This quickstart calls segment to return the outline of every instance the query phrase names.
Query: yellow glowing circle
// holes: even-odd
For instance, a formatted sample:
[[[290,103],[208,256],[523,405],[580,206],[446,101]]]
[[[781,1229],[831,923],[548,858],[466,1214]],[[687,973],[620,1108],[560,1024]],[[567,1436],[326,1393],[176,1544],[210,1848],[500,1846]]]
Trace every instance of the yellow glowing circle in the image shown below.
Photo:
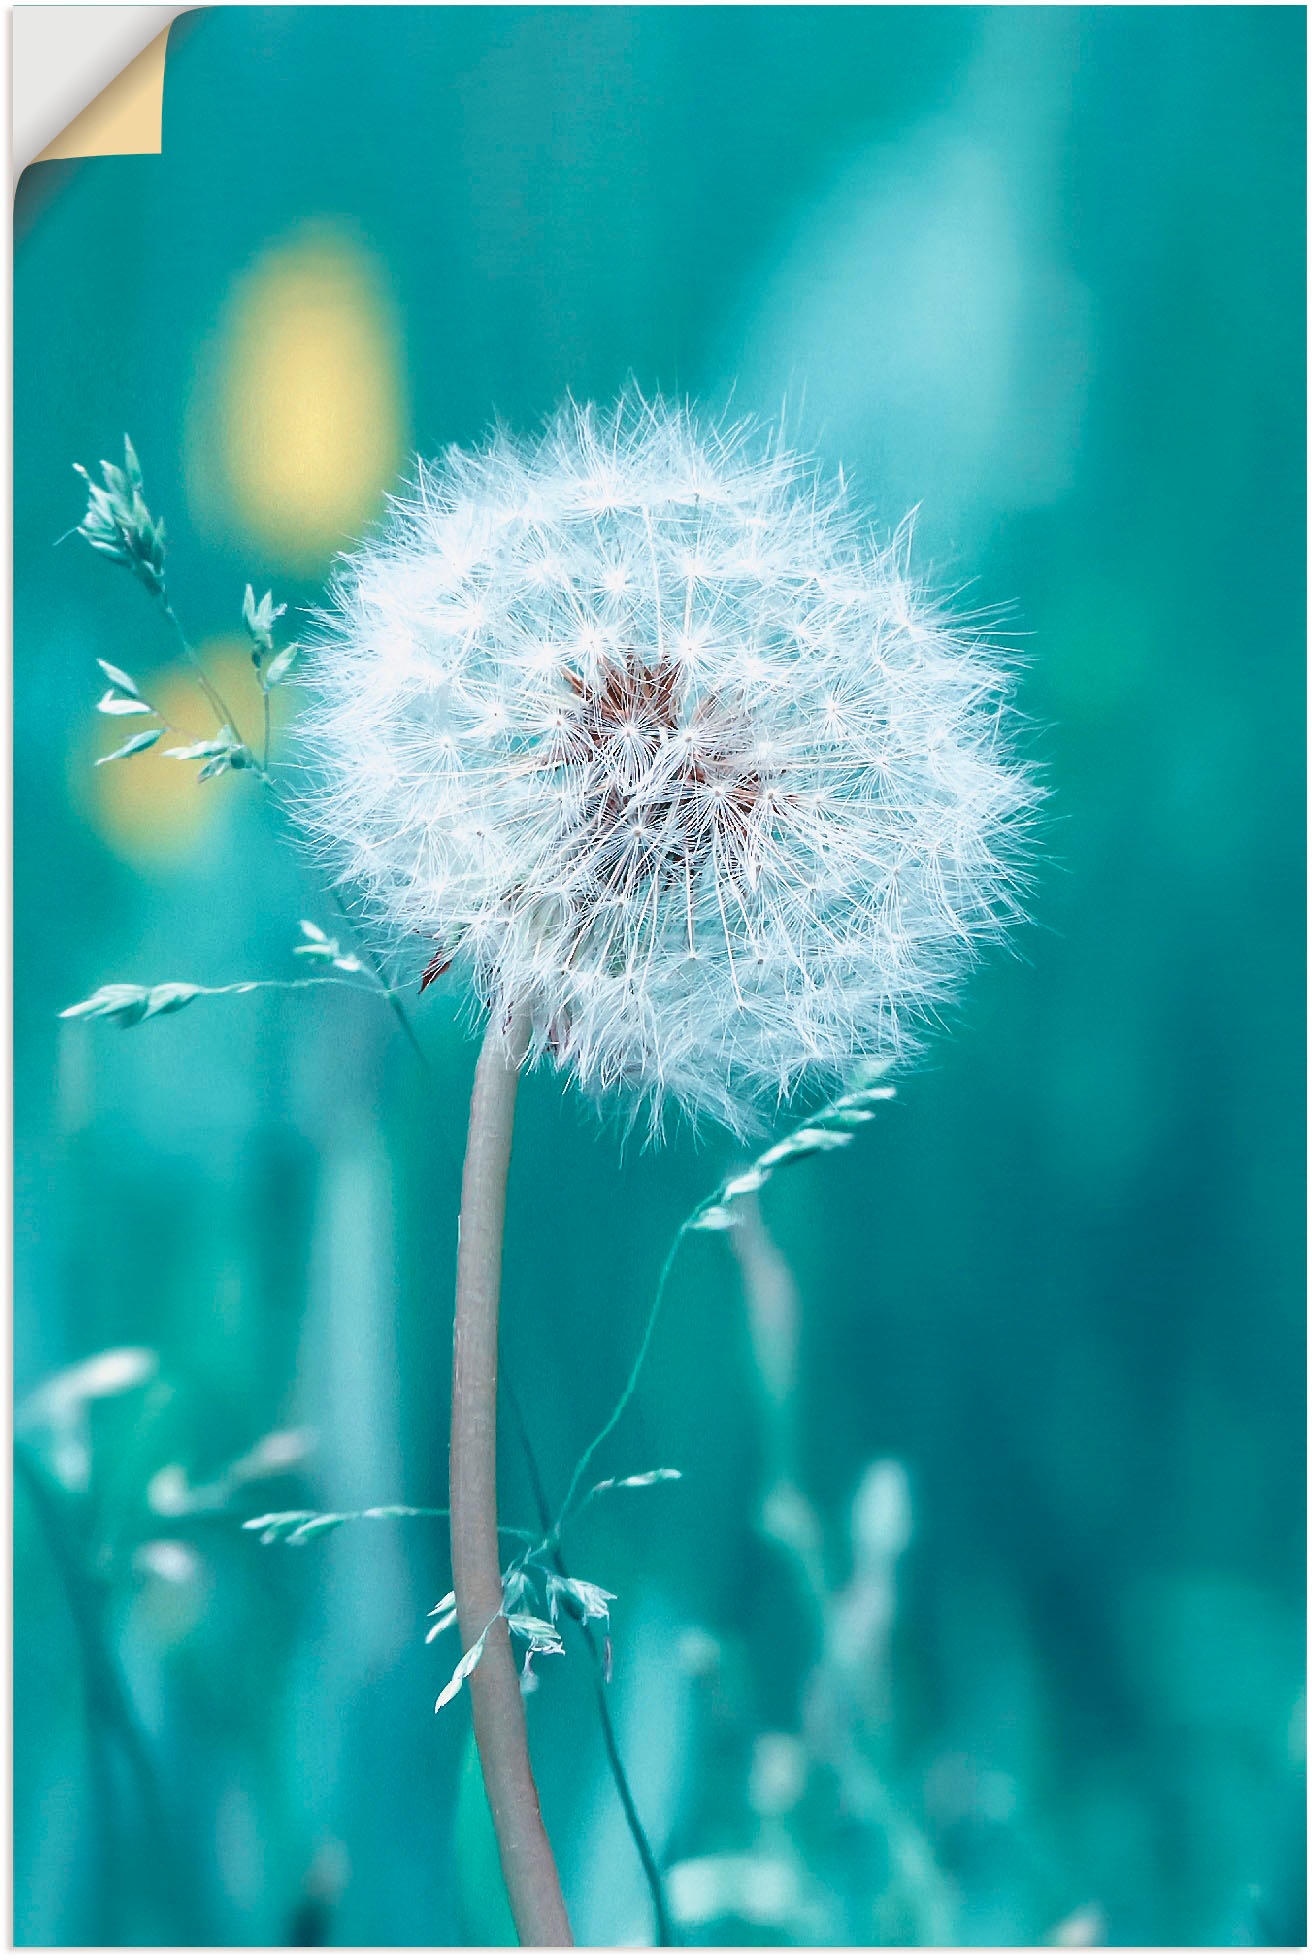
[[[220,520],[234,517],[275,566],[298,571],[317,571],[329,554],[353,541],[374,520],[403,460],[402,380],[398,338],[376,264],[346,233],[322,224],[302,227],[291,239],[268,249],[236,283],[197,380],[188,484],[204,514]]]

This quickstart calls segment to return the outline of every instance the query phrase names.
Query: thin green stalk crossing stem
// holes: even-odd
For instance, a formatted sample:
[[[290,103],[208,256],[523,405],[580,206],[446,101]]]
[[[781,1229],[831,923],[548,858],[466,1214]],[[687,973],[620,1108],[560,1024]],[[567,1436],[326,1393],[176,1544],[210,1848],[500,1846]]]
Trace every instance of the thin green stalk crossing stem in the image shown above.
[[[583,1479],[597,1452],[617,1427],[634,1395],[656,1328],[670,1275],[692,1221],[691,1216],[680,1225],[663,1264],[636,1356],[621,1394],[606,1422],[584,1451],[576,1464],[552,1536],[556,1536],[571,1510]]]
[[[502,1608],[502,1585],[497,1526],[496,1443],[499,1302],[506,1187],[519,1068],[528,1034],[527,1015],[519,1009],[505,1027],[490,1019],[475,1074],[462,1188],[452,1384],[450,1483],[452,1569],[462,1646],[466,1652],[482,1641],[482,1656],[469,1678],[476,1742],[511,1908],[522,1946],[570,1946],[574,1942],[529,1760],[523,1697]]]
[[[657,1944],[664,1947],[676,1944],[668,1914],[660,1869],[640,1817],[620,1752],[607,1697],[606,1666],[591,1627],[584,1621],[581,1629],[594,1668],[594,1686],[604,1747],[619,1801],[648,1885],[656,1924]],[[521,1406],[503,1372],[503,1383],[521,1443],[541,1530],[548,1535],[553,1533],[552,1514]],[[552,1539],[551,1555],[559,1576],[566,1579],[570,1577],[558,1535]]]

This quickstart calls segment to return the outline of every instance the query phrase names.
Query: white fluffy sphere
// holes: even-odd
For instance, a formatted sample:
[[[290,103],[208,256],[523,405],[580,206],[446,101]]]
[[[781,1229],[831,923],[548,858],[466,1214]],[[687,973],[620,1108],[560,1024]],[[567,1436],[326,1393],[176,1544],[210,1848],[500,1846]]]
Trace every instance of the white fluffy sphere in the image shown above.
[[[1016,915],[1020,839],[1038,792],[1006,751],[1008,674],[996,651],[928,599],[909,573],[907,530],[880,548],[851,509],[847,492],[753,424],[703,425],[689,409],[625,399],[609,412],[568,404],[537,440],[504,436],[422,467],[379,538],[341,562],[307,676],[316,698],[302,726],[312,765],[303,820],[419,979],[455,968],[491,1014],[531,1010],[531,1055],[551,1058],[592,1095],[623,1097],[657,1128],[667,1101],[742,1131],[807,1077],[830,1084],[860,1058],[899,1056],[984,943]]]

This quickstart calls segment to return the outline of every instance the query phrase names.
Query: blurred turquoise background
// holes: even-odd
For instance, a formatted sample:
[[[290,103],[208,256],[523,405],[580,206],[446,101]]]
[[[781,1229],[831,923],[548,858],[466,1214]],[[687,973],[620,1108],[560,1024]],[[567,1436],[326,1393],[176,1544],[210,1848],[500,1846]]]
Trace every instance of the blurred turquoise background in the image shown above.
[[[1030,663],[1021,694],[1052,796],[1031,928],[980,976],[895,1103],[851,1148],[774,1181],[742,1271],[723,1237],[682,1252],[646,1376],[597,1473],[678,1466],[684,1481],[599,1501],[570,1539],[574,1568],[615,1593],[612,1711],[683,1940],[694,1943],[1296,1944],[1303,1939],[1303,10],[1295,8],[712,8],[216,8],[185,16],[170,38],[162,156],[33,165],[18,187],[15,318],[16,1381],[25,1464],[15,1523],[16,1937],[20,1943],[434,1944],[504,1940],[464,1702],[431,1712],[456,1652],[421,1635],[450,1578],[441,1525],[364,1522],[302,1549],[262,1548],[238,1523],[269,1508],[441,1502],[459,1156],[474,1050],[449,999],[415,1001],[427,1077],[384,1008],[329,991],[208,1001],[130,1032],[55,1018],[103,982],[290,975],[297,919],[332,915],[251,781],[148,758],[92,769],[123,726],[95,716],[102,656],[173,702],[189,699],[166,624],[137,585],[65,534],[84,508],[71,463],[118,455],[128,429],[169,532],[172,597],[211,662],[254,702],[239,613],[244,583],[304,606],[408,457],[637,382],[787,418],[890,527],[918,503],[921,559],[979,603],[1005,602]],[[723,1139],[628,1153],[553,1079],[526,1084],[512,1180],[504,1345],[548,1488],[555,1494],[620,1388],[674,1229],[736,1161]],[[605,1765],[585,1653],[543,1662],[529,1722],[544,1801],[581,1941],[649,1940],[649,1901]],[[533,1518],[522,1453],[506,1432],[503,1512]],[[60,1370],[125,1347],[139,1355],[41,1390]],[[207,1507],[179,1508],[236,1462]]]

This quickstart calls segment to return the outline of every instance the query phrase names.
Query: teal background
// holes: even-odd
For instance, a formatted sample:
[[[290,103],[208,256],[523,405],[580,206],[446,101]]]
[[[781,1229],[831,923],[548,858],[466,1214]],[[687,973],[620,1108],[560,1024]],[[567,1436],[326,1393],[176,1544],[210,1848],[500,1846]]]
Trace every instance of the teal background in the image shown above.
[[[246,579],[297,606],[316,600],[331,551],[323,530],[282,551],[210,479],[228,296],[271,253],[330,236],[369,269],[401,449],[427,452],[636,381],[788,419],[889,526],[919,502],[921,556],[974,603],[1012,602],[1032,748],[1052,790],[1030,928],[980,975],[891,1108],[843,1155],[800,1165],[765,1192],[764,1222],[790,1266],[801,1313],[791,1472],[821,1518],[832,1585],[847,1583],[851,1495],[873,1460],[904,1465],[913,1517],[889,1639],[858,1656],[852,1779],[821,1767],[781,1815],[749,1774],[757,1736],[795,1733],[827,1662],[814,1610],[760,1512],[775,1461],[731,1246],[708,1236],[682,1252],[646,1377],[597,1474],[677,1465],[684,1482],[598,1502],[569,1543],[575,1568],[615,1593],[612,1706],[641,1810],[681,1900],[693,1859],[750,1856],[745,1892],[682,1929],[700,1943],[1044,1943],[1295,1944],[1303,1940],[1303,1115],[1304,13],[1295,7],[1158,8],[217,8],[186,17],[170,42],[162,155],[33,165],[17,191],[15,317],[15,1380],[19,1404],[58,1369],[124,1344],[159,1354],[157,1380],[95,1405],[91,1504],[49,1485],[84,1606],[120,1667],[160,1794],[152,1811],[91,1695],[49,1532],[20,1484],[15,1521],[15,1936],[21,1944],[493,1944],[504,1937],[461,1703],[431,1713],[456,1653],[421,1636],[449,1576],[440,1525],[358,1524],[302,1551],[260,1547],[238,1522],[265,1509],[440,1501],[460,1139],[475,1050],[451,1000],[415,1003],[427,1077],[381,1007],[328,992],[216,1000],[130,1032],[55,1018],[104,981],[285,976],[298,917],[331,918],[252,782],[229,777],[122,819],[128,761],[96,773],[98,657],[155,674],[175,656],[145,592],[65,534],[83,508],[71,469],[134,441],[169,534],[174,602],[197,638],[236,633]],[[716,1135],[638,1154],[552,1079],[527,1082],[512,1174],[504,1346],[548,1485],[556,1493],[620,1387],[677,1223],[738,1159]],[[535,1759],[580,1939],[602,1945],[650,1937],[640,1873],[605,1772],[585,1653],[576,1643],[529,1706]],[[151,1520],[146,1480],[172,1462],[202,1482],[274,1429],[317,1432],[305,1464],[197,1520]],[[134,1570],[132,1547],[161,1538],[189,1543],[195,1568],[176,1584]],[[506,1434],[503,1512],[532,1516],[521,1453]]]

